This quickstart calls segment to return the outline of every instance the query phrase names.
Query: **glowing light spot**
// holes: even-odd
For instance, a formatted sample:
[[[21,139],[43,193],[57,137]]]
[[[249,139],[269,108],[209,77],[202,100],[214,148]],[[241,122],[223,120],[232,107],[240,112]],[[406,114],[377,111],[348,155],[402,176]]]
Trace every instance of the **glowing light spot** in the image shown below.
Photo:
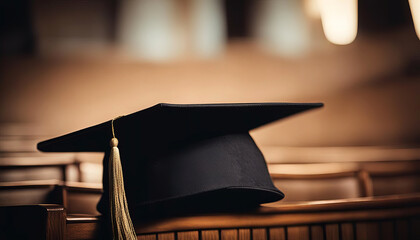
[[[420,0],[409,0],[409,3],[411,11],[414,24],[416,33],[419,39],[420,39]]]
[[[322,24],[326,38],[331,42],[335,44],[341,45],[345,45],[353,42],[356,37],[357,33],[358,16],[357,9],[357,0],[318,0],[318,4],[320,11]]]

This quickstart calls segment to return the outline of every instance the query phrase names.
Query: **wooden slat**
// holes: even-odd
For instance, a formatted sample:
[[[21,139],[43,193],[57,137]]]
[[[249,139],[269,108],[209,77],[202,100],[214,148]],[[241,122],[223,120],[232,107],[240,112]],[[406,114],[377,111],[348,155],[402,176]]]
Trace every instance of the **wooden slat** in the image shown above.
[[[255,240],[267,240],[267,230],[264,228],[255,228],[257,229],[252,229],[252,239]]]
[[[221,231],[221,240],[237,240],[238,238],[238,230],[236,229],[224,229],[222,230]]]
[[[385,240],[394,240],[394,225],[393,221],[381,221],[379,224],[380,238],[378,239]]]
[[[157,235],[157,239],[160,240],[175,240],[175,233],[171,232],[167,233],[160,233]]]
[[[184,232],[178,232],[177,235],[177,239],[180,240],[198,240],[199,238],[199,232],[197,231],[186,231]]]
[[[269,231],[269,239],[272,240],[286,240],[285,229],[284,227],[277,227],[273,228],[270,228]]]
[[[361,192],[361,196],[366,197],[372,197],[373,195],[373,189],[372,180],[368,172],[363,170],[362,170],[358,172],[358,176],[360,187]]]
[[[92,223],[86,222],[83,222],[79,223],[67,224],[66,239],[69,240],[93,239],[97,238],[98,231],[99,233],[100,231],[101,233],[99,224]]]
[[[322,225],[315,225],[311,226],[311,240],[324,240],[324,229]]]
[[[358,240],[378,240],[380,239],[379,224],[375,222],[358,222],[360,223],[356,223],[356,235]]]
[[[326,225],[325,226],[325,232],[326,240],[339,240],[339,225],[337,224],[328,224]]]
[[[102,191],[100,187],[92,187],[88,185],[83,187],[81,186],[76,187],[74,186],[64,186],[63,189],[66,197],[65,200],[66,205],[67,213],[72,214],[85,214],[100,215],[96,208],[96,206],[100,199],[102,195]]]
[[[340,223],[341,231],[341,240],[355,240],[354,226],[353,223],[342,223],[341,225]]]
[[[250,234],[251,230],[249,229],[240,229],[238,230],[239,240],[251,240],[251,232]]]
[[[396,240],[408,240],[409,238],[409,224],[408,220],[404,219],[397,219],[395,225],[396,223],[396,232],[395,237],[396,235]]]
[[[416,218],[414,218],[410,219],[410,225],[411,235],[412,239],[420,239],[420,218],[418,217]]]
[[[59,206],[59,207],[55,206],[51,207],[49,206],[47,207],[46,208],[47,212],[46,237],[47,240],[54,240],[65,239],[66,225],[66,220],[65,211],[63,207]]]
[[[205,230],[201,231],[201,240],[219,240],[219,231],[217,230]]]
[[[156,238],[156,234],[144,234],[146,235],[141,235],[137,236],[137,239],[140,240],[156,240],[157,236]]]
[[[293,226],[291,227],[287,227],[287,234],[288,240],[309,240],[309,228],[306,226]]]

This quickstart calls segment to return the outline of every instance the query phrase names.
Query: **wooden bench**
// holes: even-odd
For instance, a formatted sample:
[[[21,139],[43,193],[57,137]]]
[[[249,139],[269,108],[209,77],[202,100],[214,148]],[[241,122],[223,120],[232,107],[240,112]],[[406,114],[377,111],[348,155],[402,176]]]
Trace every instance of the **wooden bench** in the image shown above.
[[[67,182],[62,186],[63,192],[64,206],[66,207],[67,213],[74,214],[89,214],[97,215],[100,213],[96,210],[96,206],[99,200],[102,195],[102,184],[89,183],[71,182]]]
[[[285,199],[286,201],[313,200],[355,197],[358,196],[373,196],[393,195],[420,192],[420,160],[402,160],[394,161],[388,160],[386,161],[348,162],[316,163],[286,163],[268,164],[269,171],[278,187],[286,192],[286,198],[288,194],[294,197],[290,199]],[[317,194],[311,194],[301,195],[307,191],[314,191],[315,187],[319,191]],[[338,194],[347,188],[349,191]],[[338,185],[342,185],[342,189],[337,189]]]
[[[373,193],[371,180],[367,172],[359,170],[356,168],[343,168],[335,164],[302,164],[290,166],[280,165],[270,167],[270,174],[274,184],[286,195],[282,202],[310,201],[321,200],[344,199],[350,198],[373,196]]]
[[[42,180],[52,180],[52,179],[64,181],[69,180],[69,172],[72,171],[72,178],[76,180],[80,178],[80,163],[76,162],[73,154],[46,154],[33,152],[35,153],[0,153],[0,182],[17,181]]]
[[[37,143],[50,137],[42,134],[46,132],[33,124],[1,123],[0,128],[0,182],[11,181],[47,180],[55,179],[65,181],[69,180],[76,181],[80,181],[79,164],[75,158],[75,154],[53,154],[40,153],[37,149]]]
[[[360,198],[345,200],[316,201],[296,204],[287,204],[281,205],[269,204],[252,211],[236,213],[223,213],[189,216],[181,216],[150,220],[135,223],[135,227],[139,240],[296,240],[346,240],[405,239],[411,240],[420,239],[420,194],[410,194],[407,195]],[[104,229],[104,224],[99,216],[83,216],[67,215],[65,209],[58,205],[33,205],[31,206],[0,207],[0,239],[103,239],[105,233],[110,229]]]
[[[76,214],[99,214],[96,209],[96,206],[102,194],[102,188],[101,184],[93,184],[73,182],[64,182],[52,180],[45,180],[41,181],[6,182],[0,184],[0,206],[22,205],[41,204],[59,204],[66,208],[67,213]]]
[[[31,181],[9,182],[4,182],[0,183],[0,206],[20,205],[56,203],[57,204],[63,204],[63,198],[62,189],[60,186],[61,182],[56,180],[43,180],[41,181]]]
[[[284,204],[280,205],[272,204],[264,206],[254,211],[238,213],[225,213],[190,216],[182,216],[134,223],[140,240],[287,240],[297,239],[304,240],[343,240],[352,239],[356,240],[393,239],[420,239],[420,194],[411,194],[409,195],[361,198],[341,200],[318,201],[295,204]],[[97,217],[82,217],[69,215],[67,218],[66,239],[93,239],[100,238],[101,220]]]

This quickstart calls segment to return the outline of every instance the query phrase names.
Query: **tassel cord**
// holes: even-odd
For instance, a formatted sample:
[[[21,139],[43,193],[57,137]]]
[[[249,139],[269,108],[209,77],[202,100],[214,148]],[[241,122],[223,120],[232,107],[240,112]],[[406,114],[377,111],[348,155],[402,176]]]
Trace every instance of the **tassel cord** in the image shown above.
[[[114,126],[114,118],[111,123],[112,127],[112,133],[113,137],[110,142],[111,148],[110,156],[109,161],[109,185],[110,211],[113,234],[113,239],[124,240],[136,240],[137,238],[130,216],[128,208],[124,186],[122,167],[118,145],[118,141],[115,137]]]

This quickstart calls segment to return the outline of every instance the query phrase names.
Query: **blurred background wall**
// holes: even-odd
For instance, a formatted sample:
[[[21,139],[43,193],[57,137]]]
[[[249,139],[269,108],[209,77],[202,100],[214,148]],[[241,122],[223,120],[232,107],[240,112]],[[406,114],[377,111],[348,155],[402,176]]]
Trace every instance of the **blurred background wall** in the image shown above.
[[[31,130],[46,135],[57,135],[73,131],[163,102],[174,103],[271,102],[325,102],[324,108],[265,126],[252,132],[257,144],[265,146],[320,147],[331,146],[361,146],[418,147],[420,139],[420,44],[413,21],[414,12],[407,1],[371,1],[283,0],[245,1],[223,0],[214,1],[198,0],[161,1],[37,0],[19,0],[0,2],[0,120],[2,126],[29,125]],[[334,6],[342,1],[344,6]]]

